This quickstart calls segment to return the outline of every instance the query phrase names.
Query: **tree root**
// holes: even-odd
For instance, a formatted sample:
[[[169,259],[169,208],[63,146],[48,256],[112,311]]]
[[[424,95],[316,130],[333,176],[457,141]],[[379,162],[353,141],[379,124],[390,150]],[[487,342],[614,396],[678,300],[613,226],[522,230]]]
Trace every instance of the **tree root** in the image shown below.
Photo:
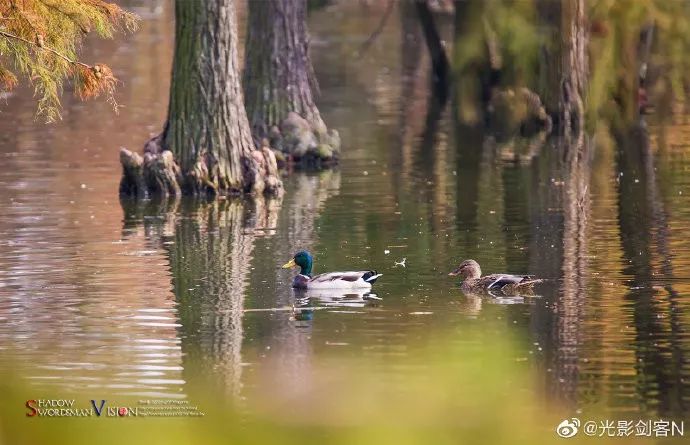
[[[323,122],[311,123],[295,112],[290,112],[279,127],[275,126],[271,127],[268,134],[268,138],[263,139],[261,143],[262,147],[271,147],[278,162],[278,167],[283,168],[289,165],[295,165],[320,168],[327,167],[338,163],[341,143],[340,136],[336,130],[327,130]]]
[[[173,153],[162,146],[161,137],[157,135],[145,144],[144,157],[123,147],[120,150],[120,160],[123,170],[118,193],[123,197],[131,197],[136,199],[179,197],[183,195],[212,198],[219,195],[262,194],[281,196],[283,191],[275,155],[271,150],[265,147],[253,151],[242,160],[244,175],[243,188],[231,186],[227,178],[221,177],[216,163],[209,159],[200,159],[189,172],[185,174],[175,160]]]

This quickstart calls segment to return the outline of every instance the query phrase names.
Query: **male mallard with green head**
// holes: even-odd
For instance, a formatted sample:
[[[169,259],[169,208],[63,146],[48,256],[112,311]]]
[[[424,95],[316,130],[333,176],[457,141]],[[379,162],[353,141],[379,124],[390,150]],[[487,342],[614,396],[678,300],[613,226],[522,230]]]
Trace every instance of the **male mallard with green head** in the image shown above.
[[[482,276],[480,265],[474,260],[470,259],[464,261],[453,271],[448,274],[450,276],[456,276],[460,275],[463,279],[461,289],[465,292],[471,293],[484,292],[494,290],[499,290],[505,294],[512,294],[522,292],[531,292],[534,285],[543,281],[527,275],[497,274]]]
[[[300,273],[293,280],[292,287],[302,289],[367,289],[372,287],[372,284],[383,274],[379,274],[374,270],[362,271],[332,272],[320,274],[312,277],[313,258],[309,252],[305,251],[298,251],[289,262],[282,266],[284,268],[300,267]]]

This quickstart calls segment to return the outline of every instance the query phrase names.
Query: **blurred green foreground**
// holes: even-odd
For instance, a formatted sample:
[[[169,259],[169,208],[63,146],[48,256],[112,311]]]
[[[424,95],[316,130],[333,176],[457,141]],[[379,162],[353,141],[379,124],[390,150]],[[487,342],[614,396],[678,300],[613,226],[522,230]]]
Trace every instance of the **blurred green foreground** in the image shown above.
[[[20,377],[4,371],[0,383],[0,443],[11,445],[52,444],[130,444],[134,443],[257,444],[419,444],[498,443],[525,444],[566,442],[649,443],[658,439],[627,437],[588,437],[581,434],[569,439],[558,438],[554,429],[563,419],[576,416],[593,419],[606,418],[606,412],[574,413],[572,408],[547,406],[546,402],[537,399],[534,382],[530,382],[532,359],[518,356],[519,345],[466,341],[459,345],[446,337],[429,344],[415,346],[419,350],[404,357],[375,363],[366,359],[332,355],[310,365],[311,369],[306,389],[294,390],[291,380],[268,383],[262,381],[245,382],[243,396],[234,403],[215,378],[206,378],[204,382],[187,382],[185,388],[188,400],[206,414],[202,418],[105,417],[67,418],[27,417],[26,400],[39,398],[76,399],[76,406],[90,408],[90,399],[104,399],[122,406],[135,406],[137,398],[90,390],[79,394],[61,393],[54,385],[49,393]],[[376,367],[376,375],[391,375],[391,379],[370,379],[372,367]],[[683,439],[663,439],[670,443]],[[11,369],[6,362],[1,369]]]

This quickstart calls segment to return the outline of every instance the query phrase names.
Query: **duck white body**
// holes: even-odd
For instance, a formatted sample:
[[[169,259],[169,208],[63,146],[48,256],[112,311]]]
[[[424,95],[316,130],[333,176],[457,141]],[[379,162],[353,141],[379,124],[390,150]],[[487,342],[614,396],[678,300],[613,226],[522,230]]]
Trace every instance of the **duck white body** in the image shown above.
[[[378,274],[374,271],[352,271],[348,272],[331,272],[317,275],[311,278],[305,275],[299,274],[293,280],[293,287],[301,289],[371,289],[372,285],[382,274]]]
[[[287,263],[282,268],[300,267],[300,274],[294,277],[292,287],[299,289],[340,289],[344,290],[353,289],[370,289],[372,285],[382,274],[378,274],[375,270],[336,272],[325,273],[314,276],[311,275],[313,260],[312,256],[306,251],[300,251]]]

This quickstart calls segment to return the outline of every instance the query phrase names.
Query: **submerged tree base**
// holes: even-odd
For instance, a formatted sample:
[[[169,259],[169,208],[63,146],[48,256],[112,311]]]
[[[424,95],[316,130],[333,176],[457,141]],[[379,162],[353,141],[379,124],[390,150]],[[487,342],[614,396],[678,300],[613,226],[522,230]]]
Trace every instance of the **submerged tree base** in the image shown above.
[[[290,112],[285,119],[281,122],[280,127],[274,125],[269,130],[267,137],[261,140],[263,148],[272,147],[279,167],[293,166],[319,168],[327,168],[337,164],[339,159],[341,141],[337,130],[328,131],[322,121],[313,124],[295,112]]]
[[[275,154],[267,147],[251,151],[251,156],[241,159],[243,175],[242,187],[235,186],[221,176],[217,167],[210,159],[201,159],[190,171],[184,172],[177,163],[172,152],[162,146],[162,135],[157,135],[145,144],[143,157],[123,147],[120,151],[120,160],[123,170],[119,191],[120,195],[142,199],[155,196],[162,197],[187,195],[201,197],[231,196],[245,194],[282,196],[283,189],[279,174]]]

